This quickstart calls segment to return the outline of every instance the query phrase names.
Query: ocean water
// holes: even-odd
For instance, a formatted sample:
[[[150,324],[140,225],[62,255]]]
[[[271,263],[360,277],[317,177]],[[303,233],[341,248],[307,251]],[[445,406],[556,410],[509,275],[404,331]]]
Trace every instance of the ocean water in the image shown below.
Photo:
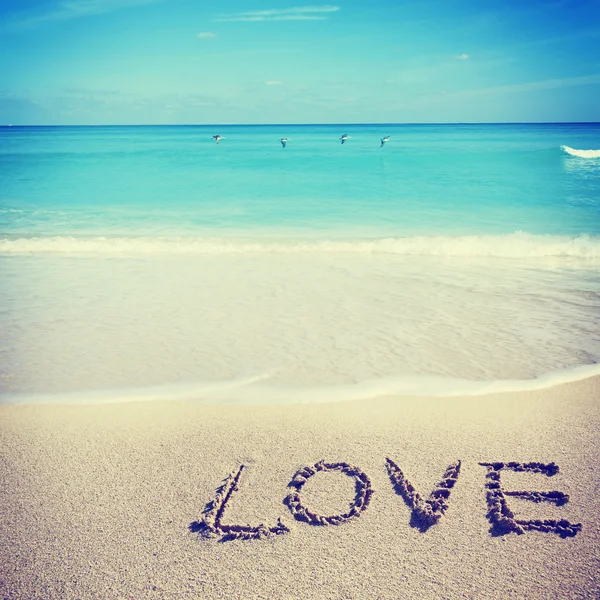
[[[533,125],[338,125],[63,127],[3,127],[0,136],[0,401],[71,401],[182,397],[224,401],[316,401],[402,393],[446,394],[547,385],[597,372],[600,355],[600,130],[599,124],[537,124]],[[218,145],[210,138],[217,133],[224,137]],[[380,138],[392,137],[382,148]]]

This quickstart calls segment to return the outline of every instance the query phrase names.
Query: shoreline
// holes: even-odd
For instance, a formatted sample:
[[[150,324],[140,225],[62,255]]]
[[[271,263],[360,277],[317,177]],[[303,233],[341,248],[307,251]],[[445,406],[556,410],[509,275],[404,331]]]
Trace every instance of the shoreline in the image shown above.
[[[0,470],[3,483],[0,506],[1,563],[0,594],[9,599],[182,598],[471,598],[496,600],[511,598],[593,598],[600,588],[596,559],[600,550],[600,501],[597,495],[599,432],[600,375],[542,390],[493,394],[483,397],[389,397],[340,403],[259,405],[212,405],[181,401],[78,406],[36,405],[0,406]],[[569,495],[563,504],[506,495],[505,499],[520,521],[553,520],[582,525],[572,536],[551,531],[491,532],[488,466],[503,463],[501,486],[504,492],[526,490]],[[298,492],[303,506],[316,515],[337,515],[350,509],[358,496],[350,475],[339,468],[327,473],[314,468],[322,460],[331,465],[348,464],[366,475],[373,492],[360,514],[336,525],[315,525],[295,517],[284,502],[296,472],[308,466],[315,470]],[[260,539],[203,539],[197,529],[224,479],[244,466],[238,491],[231,495],[223,512],[223,524],[274,527],[280,519],[289,532]],[[426,530],[413,524],[412,510],[390,479],[385,460],[392,459],[423,499],[428,498],[450,465],[462,462],[442,516]],[[524,471],[507,465],[558,465],[558,473],[527,467]]]
[[[49,393],[14,393],[0,394],[0,407],[30,405],[56,406],[71,405],[75,406],[106,405],[136,402],[188,401],[211,405],[277,405],[312,404],[364,401],[392,396],[401,396],[449,398],[460,396],[471,397],[484,397],[495,394],[524,392],[550,389],[554,387],[600,376],[600,363],[590,363],[548,372],[531,379],[481,380],[472,380],[450,377],[422,375],[394,377],[386,377],[347,384],[312,386],[271,386],[260,383],[271,378],[272,374],[259,375],[226,381],[187,382],[130,388],[87,390]]]

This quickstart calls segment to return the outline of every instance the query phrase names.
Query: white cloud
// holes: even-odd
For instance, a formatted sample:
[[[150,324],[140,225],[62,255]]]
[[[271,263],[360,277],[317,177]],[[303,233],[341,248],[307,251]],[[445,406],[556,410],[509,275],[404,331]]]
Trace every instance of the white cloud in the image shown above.
[[[331,5],[323,5],[319,6],[311,6],[295,7],[288,9],[273,9],[258,11],[249,11],[240,14],[252,14],[266,16],[279,15],[295,13],[295,14],[321,12],[325,13],[338,11],[339,7]]]
[[[322,5],[320,6],[309,6],[295,7],[287,9],[273,9],[253,11],[249,11],[228,15],[224,15],[214,20],[222,22],[229,21],[243,21],[250,22],[273,21],[310,20],[325,20],[329,16],[325,16],[341,9],[337,6],[329,5]]]
[[[240,21],[252,22],[273,21],[308,21],[325,20],[327,17],[304,15],[283,15],[279,16],[268,17],[258,16],[243,16],[228,18],[221,18],[215,20],[221,22]]]
[[[216,34],[215,34],[211,32],[202,32],[197,34],[197,38],[202,39],[211,39],[216,37]]]
[[[463,53],[461,54],[456,56],[455,58],[461,60],[467,60],[470,58],[469,54]]]
[[[275,80],[268,80],[270,81],[265,81],[265,84],[270,86],[275,85],[281,85],[282,83],[281,81]]]

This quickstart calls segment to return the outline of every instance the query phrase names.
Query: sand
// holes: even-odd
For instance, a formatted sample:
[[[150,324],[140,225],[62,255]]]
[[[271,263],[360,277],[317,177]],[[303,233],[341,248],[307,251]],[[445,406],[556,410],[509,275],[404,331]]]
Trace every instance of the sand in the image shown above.
[[[0,599],[84,599],[290,598],[529,599],[600,598],[599,400],[600,376],[539,391],[460,398],[388,398],[340,403],[257,406],[207,405],[191,402],[150,402],[94,406],[0,406]],[[508,522],[525,524],[520,534],[491,524],[486,514],[503,499],[515,515]],[[537,495],[538,502],[502,493],[520,490],[568,494],[555,504]],[[229,474],[239,475],[238,491],[225,487],[226,506],[209,504]],[[427,514],[426,498],[438,487],[442,501],[428,526],[415,508]],[[265,525],[253,531],[260,539],[226,539],[236,524]],[[385,463],[389,457],[404,478],[405,499],[393,485]],[[339,524],[313,524],[316,518],[347,513]],[[555,520],[545,531],[530,530],[526,523],[536,520]],[[281,534],[259,535],[277,527],[281,518]],[[305,480],[295,473],[309,465]],[[299,519],[295,518],[284,500],[287,496]]]

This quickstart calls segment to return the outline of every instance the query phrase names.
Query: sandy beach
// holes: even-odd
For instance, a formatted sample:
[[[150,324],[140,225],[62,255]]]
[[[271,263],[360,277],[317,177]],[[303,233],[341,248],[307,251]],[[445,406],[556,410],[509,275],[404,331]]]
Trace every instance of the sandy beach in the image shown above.
[[[91,406],[0,406],[0,536],[0,597],[7,599],[45,599],[321,598],[500,599],[597,598],[599,593],[600,509],[598,474],[600,377],[596,377],[539,391],[460,398],[388,398],[340,403],[257,406],[207,405],[191,402],[152,402]],[[521,532],[489,522],[499,493]],[[239,478],[233,490],[229,479],[219,497],[217,490],[229,475]],[[547,492],[546,496],[514,496],[515,491]],[[419,507],[434,516],[429,524],[419,517]],[[426,501],[437,487],[441,505]],[[390,464],[395,465],[396,485],[392,484]],[[445,470],[461,463],[450,478]],[[404,497],[397,474],[404,476]]]

